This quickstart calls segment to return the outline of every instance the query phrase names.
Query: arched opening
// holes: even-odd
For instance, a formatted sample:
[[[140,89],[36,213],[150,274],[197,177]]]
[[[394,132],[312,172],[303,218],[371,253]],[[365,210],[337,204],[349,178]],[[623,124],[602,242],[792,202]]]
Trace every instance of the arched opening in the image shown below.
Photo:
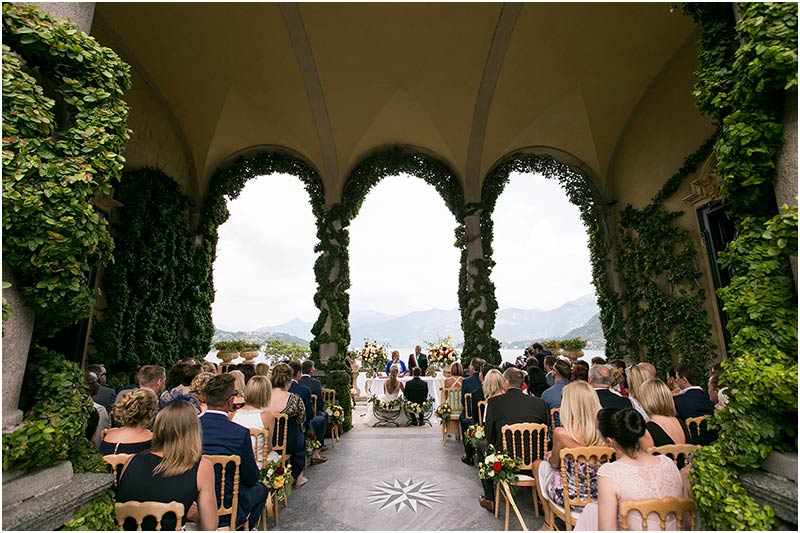
[[[315,259],[316,230],[314,217],[307,194],[298,178],[287,174],[271,174],[249,180],[236,198],[228,202],[229,217],[220,227],[213,272],[214,276],[215,297],[212,309],[216,340],[235,332],[248,332],[252,341],[261,342],[268,338],[277,338],[293,342],[300,338],[306,346],[311,340],[311,327],[318,312],[314,305],[315,281],[313,267]]]
[[[504,361],[513,361],[531,342],[571,338],[580,338],[588,341],[583,358],[604,354],[605,342],[599,320],[599,312],[593,284],[588,235],[578,207],[571,203],[558,181],[546,178],[541,174],[512,172],[506,185],[499,196],[492,216],[494,224],[493,257],[495,264],[492,274],[498,304],[497,319],[493,335],[501,344],[501,352]]]

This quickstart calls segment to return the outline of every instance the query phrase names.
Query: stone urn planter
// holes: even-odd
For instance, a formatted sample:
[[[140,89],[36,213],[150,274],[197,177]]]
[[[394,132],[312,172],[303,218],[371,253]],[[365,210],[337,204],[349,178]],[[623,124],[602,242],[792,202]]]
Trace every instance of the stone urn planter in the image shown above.
[[[566,349],[562,349],[562,354],[570,359],[573,363],[585,354],[582,349],[572,349],[568,350]]]
[[[248,351],[244,351],[240,352],[241,357],[243,357],[246,363],[252,363],[254,359],[258,356],[258,350],[246,350]]]
[[[227,364],[231,363],[233,359],[237,358],[239,356],[239,352],[235,350],[230,349],[226,350],[222,350],[218,351],[217,356],[223,363]]]

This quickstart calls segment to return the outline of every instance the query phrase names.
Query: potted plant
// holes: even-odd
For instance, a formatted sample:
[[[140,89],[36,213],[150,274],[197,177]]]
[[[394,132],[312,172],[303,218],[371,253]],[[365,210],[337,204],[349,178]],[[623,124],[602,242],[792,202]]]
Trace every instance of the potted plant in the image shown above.
[[[229,341],[223,341],[215,343],[213,347],[218,350],[217,357],[225,363],[229,363],[238,356],[244,345],[243,341],[234,340]]]
[[[244,341],[242,346],[240,355],[245,359],[245,362],[252,362],[258,355],[259,350],[261,345],[258,343],[248,342]]]
[[[570,339],[563,339],[558,342],[564,354],[572,360],[574,361],[583,355],[583,348],[588,344],[586,340],[578,338],[574,338]]]

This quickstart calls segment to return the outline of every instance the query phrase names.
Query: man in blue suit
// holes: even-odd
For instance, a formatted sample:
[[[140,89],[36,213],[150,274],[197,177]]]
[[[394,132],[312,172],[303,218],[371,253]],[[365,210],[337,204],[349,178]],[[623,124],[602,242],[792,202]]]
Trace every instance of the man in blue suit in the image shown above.
[[[302,362],[301,369],[301,375],[298,383],[310,389],[312,395],[316,395],[315,418],[320,416],[325,423],[325,431],[327,428],[327,417],[324,400],[322,384],[318,379],[312,377],[313,373],[315,369],[313,360],[309,359]],[[324,433],[321,435],[317,435],[322,445],[320,451],[325,451],[327,448],[324,443]]]
[[[325,415],[317,415],[314,409],[311,394],[311,389],[299,383],[302,372],[302,367],[300,363],[296,361],[292,361],[288,364],[292,367],[293,379],[288,391],[296,394],[303,400],[306,411],[306,424],[305,429],[310,429],[314,432],[321,444],[324,444],[324,436],[326,428]],[[326,462],[328,459],[320,454],[320,449],[316,449],[312,455],[312,466]],[[322,401],[321,393],[321,389],[318,397],[318,401]]]
[[[471,360],[470,365],[470,375],[462,381],[461,397],[463,409],[460,414],[459,418],[462,434],[469,426],[478,422],[477,407],[477,402],[483,399],[481,383],[480,370],[485,362],[481,359],[476,357]],[[473,447],[464,441],[465,455],[461,461],[470,465],[474,465],[473,455],[474,451]],[[472,400],[469,406],[470,413],[473,417],[467,417],[466,414],[468,407],[465,401],[465,394],[471,393]]]
[[[715,404],[711,401],[708,395],[700,386],[694,384],[702,382],[702,375],[696,367],[691,367],[681,364],[675,370],[677,376],[676,383],[681,387],[681,392],[673,397],[678,419],[683,423],[688,418],[703,416],[714,416]],[[689,441],[691,444],[710,445],[717,437],[717,430],[709,430],[704,420],[698,429],[698,434],[693,434]]]
[[[236,526],[242,525],[246,519],[251,530],[258,525],[267,496],[266,486],[258,482],[259,471],[254,456],[249,429],[228,420],[228,413],[233,410],[233,401],[239,392],[235,388],[234,378],[229,373],[213,377],[206,386],[205,395],[208,409],[200,418],[203,442],[203,453],[210,455],[236,455],[240,456],[239,494]],[[226,505],[231,505],[228,496],[232,493],[233,476],[229,474],[226,478]],[[221,473],[215,470],[216,486],[219,488]],[[229,525],[220,521],[220,527]],[[219,489],[216,496],[219,498]]]

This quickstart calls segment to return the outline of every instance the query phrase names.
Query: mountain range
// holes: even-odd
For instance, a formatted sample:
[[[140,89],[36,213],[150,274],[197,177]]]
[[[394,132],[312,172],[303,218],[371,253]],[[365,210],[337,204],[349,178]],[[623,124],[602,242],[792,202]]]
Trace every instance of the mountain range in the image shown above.
[[[351,311],[350,324],[352,345],[360,345],[363,339],[371,339],[393,346],[412,346],[428,341],[436,341],[438,337],[451,336],[456,344],[464,342],[459,309],[444,310],[430,309],[425,311],[417,311],[398,316],[372,311]],[[574,336],[589,338],[587,334],[591,331],[593,341],[603,342],[601,328],[597,340],[598,329],[591,322],[599,312],[595,295],[589,294],[551,310],[506,308],[498,311],[493,336],[505,344],[526,339],[564,338],[576,329]],[[312,323],[295,318],[285,323],[258,328],[255,333],[280,333],[306,340],[310,340]],[[589,329],[578,329],[585,326]]]

